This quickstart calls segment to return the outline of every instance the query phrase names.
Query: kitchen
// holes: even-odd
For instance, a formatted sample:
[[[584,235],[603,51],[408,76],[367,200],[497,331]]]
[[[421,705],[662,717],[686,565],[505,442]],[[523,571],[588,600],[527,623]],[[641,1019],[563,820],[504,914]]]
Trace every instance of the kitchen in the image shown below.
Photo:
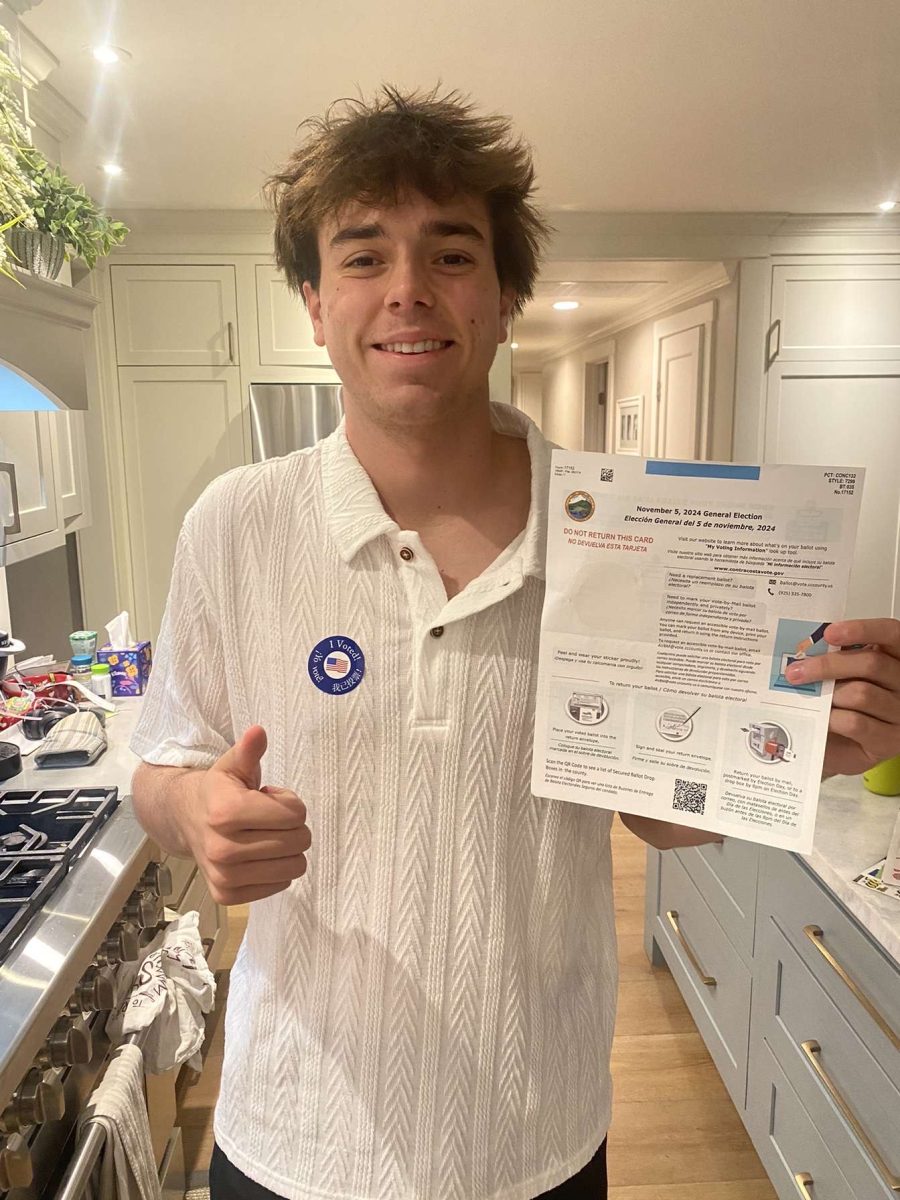
[[[890,145],[884,115],[896,99],[891,50],[897,31],[885,6],[837,15],[830,34],[811,29],[803,7],[777,18],[791,29],[774,34],[774,8],[760,9],[758,24],[698,5],[684,18],[577,10],[554,35],[562,40],[584,21],[591,49],[618,42],[618,58],[644,68],[627,108],[614,90],[629,84],[625,70],[583,109],[607,120],[604,162],[618,149],[619,185],[603,171],[567,177],[572,158],[544,134],[538,161],[557,232],[536,301],[515,330],[517,350],[498,354],[494,393],[539,416],[545,433],[565,446],[685,455],[691,452],[667,437],[688,432],[696,458],[864,463],[870,471],[851,610],[863,616],[897,611],[896,584],[898,287],[900,231],[896,214],[877,210],[896,193],[896,166],[871,167]],[[98,629],[124,608],[141,639],[156,639],[177,527],[186,509],[213,475],[253,458],[250,387],[325,382],[330,368],[272,267],[269,219],[258,205],[257,186],[288,143],[297,120],[335,96],[389,77],[417,83],[388,38],[379,55],[364,54],[349,73],[320,78],[317,91],[284,99],[264,152],[248,151],[240,178],[231,143],[198,146],[181,139],[184,117],[225,76],[227,58],[187,48],[218,41],[241,48],[241,83],[261,77],[280,22],[230,10],[234,23],[175,39],[157,15],[154,28],[118,26],[114,38],[133,58],[102,77],[81,49],[97,37],[87,18],[46,1],[8,5],[27,57],[34,140],[131,227],[127,240],[88,274],[74,262],[72,295],[27,280],[28,300],[6,287],[1,313],[57,305],[56,329],[92,329],[79,392],[60,375],[51,389],[87,414],[86,434],[74,421],[67,440],[43,418],[44,440],[32,441],[30,461],[64,467],[25,486],[29,536],[11,535],[6,555],[12,632],[32,650],[64,658],[71,629]],[[432,73],[472,90],[481,103],[511,112],[532,137],[561,105],[551,91],[554,74],[503,88],[485,78],[463,46],[436,54]],[[685,125],[672,129],[657,109],[654,149],[637,157],[621,131],[661,81],[649,75],[654,52],[673,64],[665,79]],[[725,1000],[736,1030],[749,1028],[754,916],[744,895],[742,932],[724,930],[741,996]],[[504,13],[478,15],[511,62],[534,54],[537,11],[516,24]],[[679,419],[667,423],[658,416],[669,339],[691,338],[689,388],[664,400]],[[747,1104],[747,1049],[737,1053],[730,1033],[715,1063],[730,1063],[729,1092],[740,1110]],[[164,60],[185,85],[167,111],[159,93],[140,93]],[[586,317],[585,324],[555,325],[542,350],[539,307],[575,299],[582,307],[547,318]],[[354,43],[348,8],[317,32],[336,53]],[[736,859],[724,872],[756,899],[761,867],[757,859]],[[702,860],[685,868],[687,897],[703,896],[702,873],[723,874]],[[97,167],[121,137],[122,180],[106,182]],[[115,131],[129,109],[135,122],[152,111],[159,133]],[[742,104],[721,102],[742,59],[734,44],[745,51]],[[814,150],[788,135],[793,112],[805,116],[804,138],[820,138]],[[648,940],[668,959],[665,935],[648,918]],[[720,1025],[721,1017],[696,1002],[695,1021]],[[709,64],[703,81],[688,80],[688,63]],[[233,102],[249,112],[260,108],[247,94]],[[776,143],[770,122],[779,115],[782,141]],[[246,129],[234,144],[256,145]]]

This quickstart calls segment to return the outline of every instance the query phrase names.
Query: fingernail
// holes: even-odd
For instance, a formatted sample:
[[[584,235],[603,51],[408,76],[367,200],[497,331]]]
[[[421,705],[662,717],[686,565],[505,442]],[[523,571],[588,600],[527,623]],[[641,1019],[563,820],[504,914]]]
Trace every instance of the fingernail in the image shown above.
[[[805,672],[803,666],[793,663],[786,668],[785,677],[791,682],[801,682],[804,678]]]

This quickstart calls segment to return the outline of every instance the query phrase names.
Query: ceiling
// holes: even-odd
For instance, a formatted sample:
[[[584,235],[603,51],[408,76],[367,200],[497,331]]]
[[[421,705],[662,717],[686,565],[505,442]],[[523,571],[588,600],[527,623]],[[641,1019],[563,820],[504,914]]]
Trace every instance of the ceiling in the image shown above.
[[[442,85],[469,93],[480,108],[509,114],[534,147],[541,204],[551,212],[872,213],[883,199],[900,197],[900,9],[897,0],[629,0],[415,0],[395,0],[383,7],[351,0],[326,5],[293,0],[140,0],[12,0],[25,25],[60,62],[46,81],[85,118],[63,146],[63,166],[108,208],[249,209],[261,207],[260,185],[289,153],[300,121],[342,95],[369,94],[384,80],[406,88]],[[647,272],[598,280],[565,333],[608,321],[664,283],[656,264],[640,264]],[[102,68],[86,50],[99,40],[121,45],[132,54],[128,62]],[[98,168],[113,157],[125,173],[111,182]],[[527,335],[546,340],[553,314]],[[569,280],[544,278],[540,298]],[[516,332],[519,342],[537,313],[533,307]],[[664,264],[677,274],[686,264]]]

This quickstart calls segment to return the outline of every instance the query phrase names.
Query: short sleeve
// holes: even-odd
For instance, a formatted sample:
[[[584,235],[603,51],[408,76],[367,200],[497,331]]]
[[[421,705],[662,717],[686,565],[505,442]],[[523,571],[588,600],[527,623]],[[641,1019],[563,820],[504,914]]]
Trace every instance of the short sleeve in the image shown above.
[[[186,521],[179,536],[168,598],[143,706],[129,747],[148,764],[203,768],[211,766],[234,742],[227,692],[221,631],[194,556],[189,525]]]

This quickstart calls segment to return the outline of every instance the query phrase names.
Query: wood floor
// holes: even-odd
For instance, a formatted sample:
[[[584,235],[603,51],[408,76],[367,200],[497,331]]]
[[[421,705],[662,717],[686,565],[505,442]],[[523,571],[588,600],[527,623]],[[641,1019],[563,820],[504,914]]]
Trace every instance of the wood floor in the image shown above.
[[[613,833],[617,929],[619,937],[620,983],[617,1026],[613,1050],[614,1112],[609,1139],[610,1200],[777,1200],[775,1194],[667,968],[651,968],[642,947],[645,847],[616,820]],[[219,1081],[223,1041],[223,1021],[218,1017],[200,1083],[186,1092],[178,1112],[190,1185],[203,1184],[212,1146],[212,1112]],[[246,909],[229,910],[230,932],[223,965],[231,965],[246,924]],[[219,1012],[227,1004],[227,978],[220,988]]]

